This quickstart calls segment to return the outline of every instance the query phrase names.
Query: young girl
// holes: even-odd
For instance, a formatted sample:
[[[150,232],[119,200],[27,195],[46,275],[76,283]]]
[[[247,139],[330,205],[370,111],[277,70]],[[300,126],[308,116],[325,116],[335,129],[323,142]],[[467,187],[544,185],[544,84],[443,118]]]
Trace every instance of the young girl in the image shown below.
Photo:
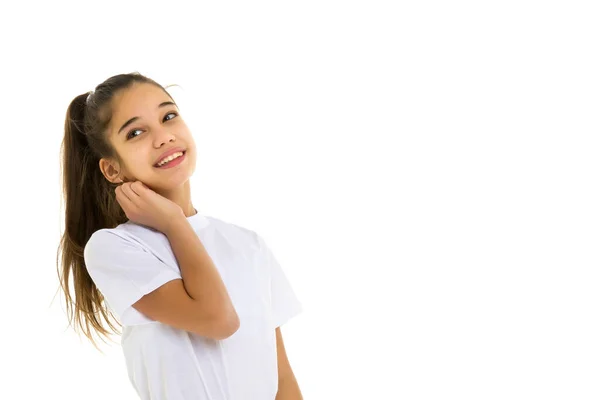
[[[287,358],[279,326],[303,310],[281,267],[261,236],[251,230],[202,214],[192,204],[189,179],[195,170],[197,153],[193,138],[174,100],[161,85],[137,72],[110,77],[91,92],[76,96],[67,109],[63,147],[63,170],[66,223],[60,247],[62,258],[61,286],[66,295],[69,320],[73,320],[73,304],[78,325],[95,345],[90,328],[107,337],[110,332],[103,327],[102,318],[115,333],[119,333],[107,316],[114,317],[123,328],[121,343],[130,380],[141,399],[166,400],[286,400],[303,398]],[[73,273],[75,303],[70,296],[68,278]]]

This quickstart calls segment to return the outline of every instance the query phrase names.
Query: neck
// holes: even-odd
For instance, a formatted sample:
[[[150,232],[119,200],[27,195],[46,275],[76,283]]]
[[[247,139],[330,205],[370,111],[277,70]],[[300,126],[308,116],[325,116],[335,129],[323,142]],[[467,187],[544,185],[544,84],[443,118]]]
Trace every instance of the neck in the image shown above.
[[[166,191],[156,191],[157,193],[179,205],[183,211],[185,216],[189,217],[196,214],[196,212],[191,200],[190,187],[190,183],[189,178],[183,185],[175,189]]]

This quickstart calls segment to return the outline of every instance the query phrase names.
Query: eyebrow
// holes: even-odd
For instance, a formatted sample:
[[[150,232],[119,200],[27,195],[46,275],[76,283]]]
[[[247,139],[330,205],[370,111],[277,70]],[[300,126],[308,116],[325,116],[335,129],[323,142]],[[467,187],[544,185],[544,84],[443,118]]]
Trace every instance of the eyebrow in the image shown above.
[[[123,129],[124,130],[127,126],[128,126],[140,118],[138,117],[137,116],[130,119],[122,125],[118,132],[119,135]],[[166,101],[159,104],[158,107],[159,108],[171,105],[177,106],[174,102],[170,101]]]

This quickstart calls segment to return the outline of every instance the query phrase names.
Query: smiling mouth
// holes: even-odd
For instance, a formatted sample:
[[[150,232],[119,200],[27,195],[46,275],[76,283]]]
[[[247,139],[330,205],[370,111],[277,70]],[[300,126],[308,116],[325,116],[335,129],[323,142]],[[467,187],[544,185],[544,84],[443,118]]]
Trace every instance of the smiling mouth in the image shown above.
[[[176,158],[166,162],[161,165],[157,164],[154,165],[155,168],[165,168],[163,167],[168,166],[176,161],[177,163],[182,162],[177,160],[184,158],[186,156],[187,150],[183,150],[182,152],[181,150],[182,155],[177,157]]]

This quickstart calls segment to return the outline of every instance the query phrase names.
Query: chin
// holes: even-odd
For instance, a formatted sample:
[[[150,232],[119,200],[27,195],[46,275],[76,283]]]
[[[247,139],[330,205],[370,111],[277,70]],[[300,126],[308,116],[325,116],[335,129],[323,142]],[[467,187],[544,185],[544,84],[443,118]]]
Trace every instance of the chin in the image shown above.
[[[174,174],[173,176],[160,178],[154,180],[154,185],[158,190],[167,191],[175,190],[183,185],[190,180],[191,174],[186,173],[186,174],[182,173],[180,174]]]

